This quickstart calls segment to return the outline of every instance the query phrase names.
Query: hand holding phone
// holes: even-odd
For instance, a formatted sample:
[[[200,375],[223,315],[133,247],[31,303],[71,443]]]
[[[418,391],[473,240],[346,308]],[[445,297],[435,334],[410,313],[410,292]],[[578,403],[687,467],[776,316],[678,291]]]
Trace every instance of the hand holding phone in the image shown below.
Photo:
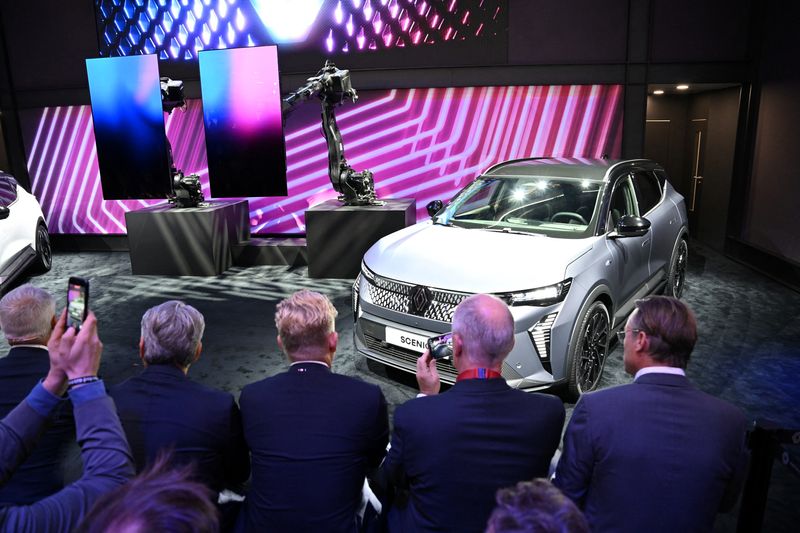
[[[78,332],[86,319],[89,309],[89,284],[88,280],[78,277],[70,277],[68,282],[67,303],[67,328],[72,327]]]
[[[453,356],[452,332],[429,338],[427,342],[427,347],[430,354],[434,359],[449,359]]]
[[[439,375],[436,366],[436,360],[430,354],[427,349],[422,355],[418,358],[416,376],[420,392],[426,395],[434,395],[439,393],[441,384]]]

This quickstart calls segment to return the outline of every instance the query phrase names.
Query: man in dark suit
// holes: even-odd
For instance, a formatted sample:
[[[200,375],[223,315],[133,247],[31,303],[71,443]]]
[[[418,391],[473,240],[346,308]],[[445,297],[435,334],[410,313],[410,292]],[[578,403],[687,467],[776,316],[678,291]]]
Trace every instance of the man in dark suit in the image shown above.
[[[447,392],[438,395],[440,384],[435,362],[427,351],[417,361],[417,378],[423,397],[411,400],[396,409],[391,447],[375,481],[375,488],[386,504],[390,501],[392,487],[397,493],[388,515],[389,531],[483,532],[493,508],[497,489],[537,477],[547,476],[551,459],[558,445],[565,416],[563,402],[552,396],[511,389],[500,374],[503,361],[514,346],[514,320],[506,304],[494,296],[474,295],[464,300],[456,309],[453,320],[453,363],[459,373],[456,384]]]
[[[6,357],[0,358],[0,417],[4,417],[23,400],[34,386],[47,375],[50,367],[47,345],[55,320],[55,301],[49,293],[31,285],[23,285],[7,293],[0,301],[0,328],[11,348]],[[56,406],[51,415],[49,428],[38,442],[32,454],[16,471],[11,480],[0,489],[0,505],[29,505],[58,491],[64,486],[61,464],[70,446],[76,442],[71,402],[65,401]]]
[[[203,315],[193,307],[178,301],[168,301],[148,310],[142,318],[140,347],[140,356],[145,368],[141,374],[111,388],[109,393],[115,402],[132,451],[138,473],[154,461],[160,452],[172,450],[174,464],[195,463],[198,476],[216,493],[227,488],[236,491],[251,473],[249,457],[242,433],[240,412],[232,395],[192,381],[187,375],[190,365],[199,359],[202,348],[201,340],[204,329]]]
[[[384,454],[388,438],[387,404],[379,388],[350,377],[333,373],[330,369],[339,338],[334,330],[336,310],[327,298],[319,293],[303,290],[292,295],[277,306],[275,320],[278,332],[278,344],[292,363],[288,371],[246,386],[240,397],[245,437],[252,454],[253,472],[250,490],[245,500],[244,517],[247,531],[299,532],[303,531],[354,532],[358,530],[357,512],[362,500],[362,489],[368,470],[377,467]]]
[[[633,383],[584,395],[576,406],[564,438],[563,452],[556,471],[555,484],[582,508],[593,532],[673,532],[712,531],[716,511],[728,509],[735,503],[744,475],[747,457],[745,445],[746,417],[737,407],[694,388],[685,376],[685,369],[697,338],[695,317],[683,303],[673,298],[656,296],[638,302],[623,331],[625,371],[636,376]]]

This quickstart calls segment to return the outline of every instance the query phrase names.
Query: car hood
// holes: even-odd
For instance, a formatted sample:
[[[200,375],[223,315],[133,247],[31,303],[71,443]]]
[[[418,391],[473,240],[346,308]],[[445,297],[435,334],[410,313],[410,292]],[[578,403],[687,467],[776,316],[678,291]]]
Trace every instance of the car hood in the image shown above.
[[[384,237],[369,249],[363,258],[367,267],[378,275],[404,282],[468,293],[497,293],[523,290],[550,285],[564,280],[566,266],[590,249],[594,239],[560,239],[536,235],[504,233],[439,225],[423,222]]]

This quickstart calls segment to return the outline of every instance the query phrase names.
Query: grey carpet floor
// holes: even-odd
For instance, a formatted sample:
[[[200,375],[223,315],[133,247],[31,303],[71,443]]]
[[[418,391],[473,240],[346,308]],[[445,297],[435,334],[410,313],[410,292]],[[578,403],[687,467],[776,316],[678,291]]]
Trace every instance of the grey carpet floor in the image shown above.
[[[180,299],[198,308],[206,318],[202,357],[189,371],[193,379],[233,393],[237,397],[244,385],[284,370],[287,363],[277,347],[273,316],[276,303],[301,287],[316,290],[329,296],[338,310],[337,327],[341,339],[334,364],[335,372],[358,376],[381,387],[392,409],[417,394],[413,387],[370,370],[353,348],[352,280],[309,280],[306,268],[269,267],[233,268],[222,275],[210,278],[133,276],[127,252],[69,253],[55,253],[52,272],[26,280],[57,295],[60,307],[64,305],[67,277],[78,274],[91,280],[91,307],[98,316],[104,349],[101,371],[107,383],[117,383],[141,371],[138,356],[139,323],[145,310],[168,299]],[[692,246],[684,299],[698,315],[699,337],[687,374],[699,388],[739,405],[751,418],[766,418],[788,428],[800,428],[800,295],[700,245]],[[775,463],[764,531],[794,531],[800,520],[800,482],[782,464]],[[616,347],[607,360],[601,388],[631,381],[622,368],[622,348]],[[721,515],[714,531],[735,531],[736,515]],[[9,346],[0,339],[0,357],[6,354]],[[790,452],[800,460],[796,449]]]

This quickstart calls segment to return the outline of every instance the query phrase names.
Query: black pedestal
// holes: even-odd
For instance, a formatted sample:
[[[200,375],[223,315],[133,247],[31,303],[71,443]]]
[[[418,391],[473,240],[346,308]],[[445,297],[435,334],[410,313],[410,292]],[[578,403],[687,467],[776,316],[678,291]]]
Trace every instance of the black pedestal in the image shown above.
[[[312,278],[355,278],[358,274],[363,256],[368,249],[382,237],[416,223],[416,206],[415,199],[389,199],[384,206],[343,206],[338,200],[329,200],[306,210],[306,230],[308,261],[309,266],[308,275]]]
[[[173,208],[168,205],[162,205],[129,212],[125,214],[133,274],[213,276],[220,274],[232,266],[231,246],[249,238],[249,210],[247,200],[212,202],[209,207],[187,208]]]

